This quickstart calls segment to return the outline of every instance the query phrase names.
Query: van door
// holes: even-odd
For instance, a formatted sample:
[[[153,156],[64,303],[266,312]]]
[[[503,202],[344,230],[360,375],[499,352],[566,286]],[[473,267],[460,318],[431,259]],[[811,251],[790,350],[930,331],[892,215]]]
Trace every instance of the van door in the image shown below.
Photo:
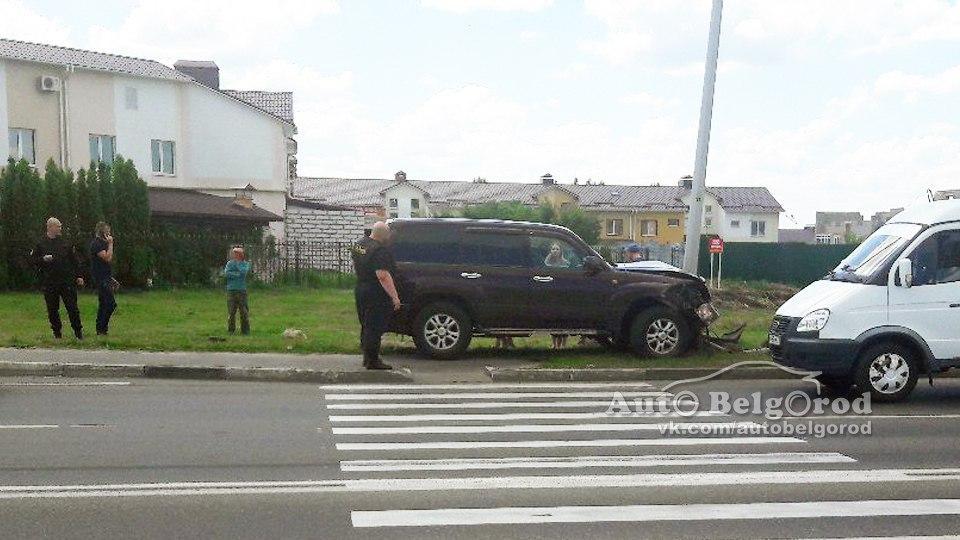
[[[913,269],[912,286],[908,288],[899,286],[899,277],[896,273],[896,265],[892,268],[889,283],[889,324],[906,327],[916,332],[925,340],[937,359],[960,358],[960,230],[952,228],[933,229],[920,239],[906,256],[912,261]]]
[[[461,289],[468,295],[467,299],[478,326],[485,328],[528,328],[531,320],[525,305],[530,287],[527,263],[527,243],[524,231],[498,228],[466,228],[462,234],[461,251],[462,265],[458,274],[459,279],[464,282]]]
[[[530,236],[530,262],[532,287],[530,295],[529,308],[537,320],[536,324],[539,328],[554,329],[598,329],[605,319],[603,313],[606,308],[603,300],[609,297],[612,287],[610,280],[587,274],[584,267],[584,260],[588,253],[560,236],[535,233]]]

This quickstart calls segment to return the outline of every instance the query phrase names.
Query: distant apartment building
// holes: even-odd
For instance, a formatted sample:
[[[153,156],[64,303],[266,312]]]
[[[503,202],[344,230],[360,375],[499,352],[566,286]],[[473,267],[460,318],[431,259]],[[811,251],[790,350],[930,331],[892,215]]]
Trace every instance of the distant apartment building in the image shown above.
[[[393,179],[356,179],[299,177],[291,185],[291,194],[294,198],[359,209],[365,212],[368,224],[377,219],[458,215],[465,207],[491,202],[518,202],[531,206],[549,204],[559,209],[580,208],[596,218],[601,224],[601,243],[613,246],[634,243],[678,244],[684,241],[684,227],[690,190],[689,178],[673,186],[649,186],[607,185],[590,182],[558,183],[551,174],[545,174],[538,183],[470,181],[434,181],[412,180],[402,171],[395,174]],[[718,234],[729,241],[778,242],[780,204],[765,187],[711,187],[705,195],[703,234]]]
[[[814,244],[818,244],[814,225],[810,225],[800,229],[779,229],[779,243],[793,243]]]
[[[888,211],[877,212],[867,221],[860,212],[816,212],[815,238],[817,244],[833,244],[858,243],[871,234],[895,215],[903,210],[903,208],[895,208]]]
[[[112,161],[117,154],[132,160],[152,191],[151,201],[169,217],[170,212],[199,224],[212,223],[221,218],[242,222],[249,217],[252,222],[270,221],[274,234],[281,236],[289,179],[295,174],[296,148],[291,93],[227,90],[219,88],[219,69],[214,62],[178,62],[175,69],[152,60],[4,39],[0,39],[0,127],[8,133],[8,145],[0,145],[0,163],[6,164],[8,156],[42,168],[47,159],[74,170],[88,167],[91,162]],[[199,195],[215,196],[230,200],[220,201]]]

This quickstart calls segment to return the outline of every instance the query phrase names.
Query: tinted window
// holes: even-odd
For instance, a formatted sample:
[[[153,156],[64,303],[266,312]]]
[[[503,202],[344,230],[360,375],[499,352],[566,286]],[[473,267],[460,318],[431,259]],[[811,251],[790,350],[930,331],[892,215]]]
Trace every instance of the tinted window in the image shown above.
[[[467,232],[464,234],[463,249],[463,256],[465,264],[473,264],[489,266],[526,267],[526,237],[518,234],[506,234]]]
[[[459,254],[456,229],[449,227],[405,227],[396,231],[393,240],[393,250],[395,258],[398,262],[407,262],[445,264],[456,264]]]
[[[935,234],[926,240],[911,253],[910,258],[913,264],[914,270],[913,284],[917,286],[960,281],[960,231],[944,231]]]
[[[530,238],[530,266],[534,268],[561,268],[576,269],[583,268],[585,253],[564,240],[552,237],[535,236]]]

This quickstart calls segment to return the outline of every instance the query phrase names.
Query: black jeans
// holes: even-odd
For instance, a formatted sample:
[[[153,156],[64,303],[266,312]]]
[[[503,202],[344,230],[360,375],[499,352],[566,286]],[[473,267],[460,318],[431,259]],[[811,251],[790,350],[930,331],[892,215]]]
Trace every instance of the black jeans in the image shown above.
[[[96,330],[98,334],[107,334],[109,325],[110,319],[117,306],[115,299],[114,293],[111,287],[111,279],[97,281],[98,307],[96,323]]]
[[[355,292],[356,306],[361,327],[361,335],[360,339],[364,365],[379,363],[382,336],[389,330],[394,309],[385,296],[377,283],[376,288],[372,287],[358,286]]]
[[[77,289],[72,285],[60,285],[58,286],[45,286],[43,292],[50,326],[55,336],[60,337],[62,330],[62,323],[59,311],[61,298],[67,312],[70,322],[75,334],[79,335],[82,331],[82,325],[77,302]]]
[[[236,315],[238,311],[240,315],[241,329],[242,334],[246,335],[250,333],[248,300],[246,291],[228,291],[228,332],[232,334],[236,332]]]

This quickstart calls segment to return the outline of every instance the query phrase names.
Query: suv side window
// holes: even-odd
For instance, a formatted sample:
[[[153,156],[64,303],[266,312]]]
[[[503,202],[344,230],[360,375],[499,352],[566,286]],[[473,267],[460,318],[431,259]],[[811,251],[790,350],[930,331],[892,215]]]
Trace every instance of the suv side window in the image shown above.
[[[955,282],[960,281],[960,230],[950,230],[936,233],[927,239],[914,250],[909,257],[913,264],[914,270],[913,284],[916,286]]]
[[[526,238],[519,234],[480,232],[465,231],[463,235],[462,254],[464,263],[485,266],[508,267],[526,267]]]
[[[560,238],[545,236],[531,236],[530,241],[530,268],[549,268],[582,269],[584,265],[585,252]]]
[[[395,259],[400,262],[443,264],[456,264],[459,259],[459,252],[458,231],[450,227],[405,227],[396,231],[392,246]]]

